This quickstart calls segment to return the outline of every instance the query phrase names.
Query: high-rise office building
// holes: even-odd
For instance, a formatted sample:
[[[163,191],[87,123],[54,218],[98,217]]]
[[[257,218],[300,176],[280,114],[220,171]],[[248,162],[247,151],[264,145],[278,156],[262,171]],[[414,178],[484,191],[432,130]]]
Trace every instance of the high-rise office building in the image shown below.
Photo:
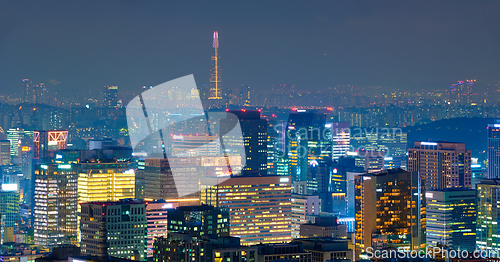
[[[343,218],[349,217],[354,219],[354,178],[354,174],[364,173],[363,167],[356,166],[354,157],[348,156],[342,156],[333,163],[331,175],[330,189],[333,207],[333,211]]]
[[[9,140],[11,144],[11,147],[10,152],[11,156],[16,157],[18,156],[19,150],[21,143],[21,141],[25,138],[33,139],[33,135],[34,131],[20,128],[12,128],[7,130],[7,140]]]
[[[185,157],[208,156],[214,156],[221,155],[221,151],[220,144],[211,142],[217,139],[217,136],[199,135],[173,135],[172,133],[170,141],[172,156],[179,157]]]
[[[350,149],[350,141],[351,137],[350,128],[350,123],[346,122],[331,122],[326,125],[331,126],[333,143],[332,148],[332,155],[334,160],[335,160],[342,156],[345,156]]]
[[[118,201],[122,199],[133,199],[135,196],[135,173],[136,163],[129,161],[118,161],[114,159],[101,159],[97,160],[89,160],[81,161],[78,166],[78,203],[100,202],[111,201]],[[80,204],[78,207],[78,213],[82,212]]]
[[[466,250],[472,253],[476,248],[476,191],[471,189],[465,189],[455,188],[436,191],[426,191],[426,239],[428,247],[446,246],[452,250]]]
[[[426,177],[426,185],[428,190],[444,189],[449,188],[471,188],[472,184],[471,163],[471,151],[466,149],[464,143],[440,142],[415,142],[414,148],[409,148],[408,164],[410,172],[418,172]]]
[[[43,83],[38,84],[34,84],[28,79],[23,79],[22,86],[23,94],[22,101],[23,103],[36,104],[46,103],[48,102],[46,97],[46,89]]]
[[[451,101],[463,105],[467,105],[471,103],[472,88],[473,84],[476,80],[466,80],[464,81],[460,80],[450,86],[451,96]]]
[[[241,98],[241,100],[243,104],[243,106],[250,106],[251,104],[251,90],[250,86],[246,85],[242,85],[241,88],[241,92],[240,92],[242,100]]]
[[[147,231],[147,258],[153,257],[153,244],[156,239],[162,237],[167,237],[168,231],[168,211],[173,209],[177,207],[177,203],[168,203],[163,200],[160,200],[152,202],[146,202],[146,209]]]
[[[275,114],[269,114],[261,117],[267,120],[267,175],[277,175],[277,143],[279,135],[277,128],[277,119]]]
[[[212,235],[220,237],[223,236],[229,236],[229,211],[223,211],[215,207],[207,205],[202,205],[200,206],[181,206],[168,211],[168,231],[171,233],[175,232],[176,233],[190,234],[192,238],[201,239],[206,235]]]
[[[241,166],[241,157],[236,155],[226,157],[214,156],[190,157],[173,157],[166,159],[147,158],[143,160],[139,161],[136,177],[136,198],[149,201],[162,199],[168,202],[175,202],[182,206],[189,205],[200,205],[200,197],[203,198],[202,203],[215,205],[216,198],[212,186],[216,184],[218,179],[227,179],[231,174],[227,167],[228,160],[234,167]],[[175,178],[171,169],[171,163],[175,168]]]
[[[230,217],[230,232],[231,236],[240,236],[242,245],[251,245],[261,243],[277,243],[291,241],[291,183],[289,176],[264,176],[262,177],[234,177],[223,182],[218,185],[218,207],[222,210],[228,210]]]
[[[222,130],[231,130],[234,125],[234,119],[232,117],[238,117],[243,136],[243,140],[245,151],[246,161],[246,165],[243,167],[241,175],[245,176],[260,175],[267,175],[267,141],[268,137],[267,130],[267,120],[260,118],[260,111],[244,110],[229,111],[228,118],[220,120],[220,125],[221,133],[226,133]],[[240,152],[224,152],[230,155],[240,155]]]
[[[331,178],[332,172],[332,163],[330,158],[326,159],[322,157],[316,159],[312,159],[309,164],[307,171],[307,192],[314,194],[328,192],[330,189]]]
[[[315,195],[308,195],[292,194],[292,215],[291,213],[292,219],[292,238],[297,238],[301,237],[300,234],[300,226],[308,222],[308,216],[319,216],[321,209],[321,202],[319,196]]]
[[[22,88],[23,86],[23,94],[22,101],[25,103],[34,103],[33,92],[32,82],[28,79],[23,79]]]
[[[488,165],[488,178],[493,179],[500,178],[500,124],[489,124],[487,128],[487,135],[488,147],[487,151]]]
[[[425,247],[425,181],[415,172],[410,172],[400,169],[393,169],[375,173],[369,173],[355,176],[356,190],[355,217],[356,221],[355,236],[357,255],[369,248],[378,249],[393,247],[405,247],[411,250],[418,250]]]
[[[184,205],[199,205],[199,193],[190,194],[186,196],[179,196],[178,190],[188,190],[191,192],[198,192],[200,175],[198,169],[201,165],[200,158],[192,158],[171,158],[167,159],[147,158],[146,157],[144,169],[139,169],[136,178],[136,198],[140,199],[144,199],[149,201],[162,199],[168,202],[178,202]],[[170,165],[173,161],[183,161],[186,167],[191,167],[195,169],[186,170],[185,175],[181,176],[175,181]]]
[[[347,174],[348,172],[363,173],[363,168],[355,165],[355,157],[345,157],[343,156],[338,159],[332,164],[332,175],[330,184],[331,188],[330,192],[336,193],[340,193],[347,194],[348,177]]]
[[[352,135],[351,133],[351,147],[355,152],[370,151],[375,151],[377,152],[384,151],[387,158],[392,158],[391,160],[387,159],[386,161],[398,161],[391,163],[390,168],[387,168],[388,166],[386,162],[386,169],[397,168],[407,169],[407,133],[400,130],[400,128],[384,128],[382,129],[356,129]]]
[[[33,179],[33,171],[32,173],[33,167],[33,157],[34,153],[33,148],[33,143],[32,139],[29,139],[26,137],[21,140],[21,142],[19,145],[19,151],[17,157],[13,159],[15,162],[20,163],[24,177],[31,180]]]
[[[0,165],[9,165],[11,161],[10,149],[11,145],[9,140],[0,140]]]
[[[476,243],[478,248],[490,251],[497,251],[500,246],[500,229],[498,225],[500,221],[500,180],[496,179],[484,180],[480,183],[476,185],[477,199],[477,209],[476,232]]]
[[[2,184],[2,191],[0,191],[0,223],[1,237],[2,243],[8,242],[12,242],[13,236],[17,231],[20,225],[19,206],[20,196],[16,189],[18,188],[17,184]],[[12,234],[9,234],[10,231]]]
[[[43,158],[44,154],[44,151],[50,151],[65,149],[67,148],[68,136],[68,130],[54,130],[52,131],[34,131],[33,136],[34,158]]]
[[[67,244],[76,243],[77,239],[77,207],[78,203],[77,190],[77,169],[76,165],[70,164],[42,164],[36,165],[35,172],[34,207],[34,240],[35,244],[47,247],[54,247],[60,244]]]
[[[322,164],[320,165],[330,167],[333,149],[332,148],[332,123],[326,123],[326,115],[318,113],[299,112],[290,114],[287,125],[285,144],[285,154],[288,159],[288,169],[293,181],[307,181],[308,177],[309,169],[318,166],[314,163]]]
[[[78,202],[81,203],[101,201],[117,201],[121,199],[135,198],[135,162],[128,161],[108,160],[102,159],[100,160],[88,161],[80,162],[78,169]]]
[[[358,156],[360,156],[364,157],[364,171],[369,172],[378,172],[384,170],[385,164],[385,157],[386,153],[383,151],[361,151],[363,152],[358,152]]]
[[[289,159],[286,157],[284,157],[278,156],[276,162],[276,174],[279,175],[289,175]]]
[[[139,200],[124,200],[116,202],[94,202],[81,204],[81,254],[102,257],[106,257],[110,256],[119,258],[143,261],[147,260],[147,232],[146,203]]]

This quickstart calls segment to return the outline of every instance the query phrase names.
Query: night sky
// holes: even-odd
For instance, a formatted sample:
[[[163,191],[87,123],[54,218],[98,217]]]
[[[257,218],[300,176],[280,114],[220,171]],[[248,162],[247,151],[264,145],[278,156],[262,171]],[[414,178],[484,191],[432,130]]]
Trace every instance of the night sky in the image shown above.
[[[213,30],[219,30],[220,51],[223,88],[248,85],[260,90],[282,84],[293,85],[302,90],[317,90],[331,86],[350,84],[362,86],[382,86],[413,90],[417,88],[446,87],[454,81],[473,78],[483,83],[497,83],[500,79],[500,1],[270,1],[136,1],[0,1],[0,92],[8,93],[21,86],[21,79],[28,78],[36,82],[44,82],[50,88],[57,90],[102,90],[104,85],[118,85],[120,89],[133,92],[144,85],[154,85],[189,74],[194,74],[198,85],[208,84],[211,61]],[[56,80],[61,83],[54,87],[49,80]]]

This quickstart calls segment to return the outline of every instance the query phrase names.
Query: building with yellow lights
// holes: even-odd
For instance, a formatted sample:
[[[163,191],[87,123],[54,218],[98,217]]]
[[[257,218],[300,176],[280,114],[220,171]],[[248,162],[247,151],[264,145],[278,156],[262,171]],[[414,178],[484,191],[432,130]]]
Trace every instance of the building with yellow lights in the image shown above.
[[[487,179],[476,185],[477,197],[476,241],[478,249],[496,252],[500,245],[499,225],[500,217],[500,179]]]
[[[81,162],[78,171],[78,202],[83,203],[99,201],[117,201],[121,199],[135,198],[135,163],[128,161],[104,160],[94,161]]]
[[[230,218],[230,235],[241,238],[241,245],[252,245],[262,243],[279,243],[291,241],[292,217],[291,201],[292,197],[291,192],[291,179],[287,176],[263,176],[261,177],[234,177],[223,182],[218,187],[218,207],[223,210],[228,210]]]
[[[408,248],[412,250],[418,250],[425,247],[425,229],[426,225],[425,194],[425,180],[415,172],[410,172],[400,169],[392,169],[379,172],[359,175],[355,176],[355,222],[356,257],[370,247],[374,249],[391,248]]]
[[[63,244],[77,244],[77,208],[78,204],[77,189],[77,166],[73,164],[43,164],[36,165],[35,172],[34,205],[34,244],[51,248]]]

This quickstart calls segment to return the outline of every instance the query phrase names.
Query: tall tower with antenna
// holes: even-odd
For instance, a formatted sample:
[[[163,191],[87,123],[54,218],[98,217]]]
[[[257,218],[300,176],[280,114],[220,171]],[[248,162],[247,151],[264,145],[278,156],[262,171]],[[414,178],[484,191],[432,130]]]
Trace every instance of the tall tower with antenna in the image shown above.
[[[218,55],[218,49],[219,45],[218,36],[218,31],[214,31],[213,36],[213,42],[214,54],[212,57],[213,64],[213,68],[211,70],[211,77],[210,82],[211,82],[209,98],[211,100],[220,100],[222,99],[220,86],[220,69],[218,63],[219,56]],[[217,101],[216,104],[218,104]]]

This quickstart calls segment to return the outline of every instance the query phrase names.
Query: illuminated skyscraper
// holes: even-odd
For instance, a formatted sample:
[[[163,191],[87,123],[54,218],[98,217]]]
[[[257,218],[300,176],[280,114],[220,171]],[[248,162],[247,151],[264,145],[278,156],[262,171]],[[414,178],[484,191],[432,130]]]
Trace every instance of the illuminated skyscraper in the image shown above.
[[[119,107],[118,106],[118,87],[116,86],[105,86],[104,99],[104,107],[115,108]]]
[[[135,198],[135,162],[110,160],[102,160],[81,162],[78,169],[78,202],[83,203],[101,201],[117,201],[123,199]]]
[[[465,149],[465,143],[441,142],[415,142],[414,148],[409,148],[408,165],[408,170],[412,172],[417,172],[426,177],[427,190],[443,189],[450,188],[472,188],[471,157],[471,151]]]
[[[142,261],[147,261],[147,232],[146,203],[139,200],[125,200],[116,202],[94,202],[81,204],[81,242],[80,246],[82,255],[86,255],[97,256],[101,258],[106,258],[110,256],[127,259]]]
[[[293,181],[307,181],[309,169],[317,166],[315,163],[321,164],[321,166],[326,166],[322,164],[331,164],[332,154],[332,135],[331,131],[332,125],[326,122],[326,114],[299,112],[290,114],[287,125],[286,136],[286,156],[288,157],[289,171]],[[324,171],[330,167],[325,167]]]
[[[31,101],[33,101],[33,97],[32,82],[28,79],[24,79],[22,80],[23,94],[23,102],[26,103],[35,103]]]
[[[20,223],[19,218],[19,206],[20,196],[17,190],[18,188],[16,184],[2,184],[2,191],[0,191],[0,227],[1,231],[2,243],[9,242],[8,239],[14,237],[8,232],[16,233]],[[6,228],[12,228],[10,230]]]
[[[146,208],[147,230],[147,256],[148,258],[153,256],[153,244],[156,239],[162,237],[167,237],[168,231],[168,210],[170,210],[177,207],[177,204],[173,203],[168,203],[163,200],[159,200],[152,202],[146,202]]]
[[[301,237],[300,232],[301,225],[307,223],[308,219],[308,216],[319,216],[321,209],[321,201],[318,195],[308,195],[292,194],[292,239]]]
[[[364,169],[367,172],[378,172],[384,170],[385,157],[386,153],[383,151],[361,151],[363,152],[358,152],[358,156],[362,156],[365,160]]]
[[[34,131],[24,129],[20,128],[14,128],[7,130],[7,139],[10,141],[11,145],[10,153],[12,157],[17,157],[19,153],[19,149],[21,144],[21,141],[25,138],[33,139],[33,135]]]
[[[224,157],[214,156],[206,156],[204,157],[172,157],[168,159],[162,159],[146,158],[143,164],[139,164],[136,176],[136,198],[149,201],[162,199],[170,203],[176,203],[181,206],[200,204],[200,194],[203,199],[202,203],[212,204],[215,197],[211,192],[212,190],[210,185],[214,185],[212,179],[216,180],[220,177],[225,178],[231,175],[227,172],[228,158],[233,167],[241,166],[241,156],[235,156]],[[185,166],[185,168],[176,170],[178,177],[174,179],[171,168],[171,163],[175,166]],[[181,194],[184,192],[191,192],[188,194]]]
[[[364,129],[362,130],[356,129],[355,133],[351,134],[351,147],[357,151],[361,155],[360,151],[384,151],[388,162],[385,162],[385,169],[398,168],[407,169],[407,132],[402,132],[400,128],[384,128],[382,129],[373,129],[376,131]]]
[[[34,209],[34,238],[35,244],[47,247],[54,247],[60,244],[75,244],[77,240],[77,207],[78,203],[77,190],[77,170],[76,165],[68,164],[42,164],[35,167],[35,185],[34,196],[35,200]]]
[[[242,245],[248,245],[287,242],[291,240],[291,182],[289,176],[265,176],[261,177],[235,177],[222,182],[218,187],[218,207],[222,210],[228,210],[230,218],[230,235],[240,237]]]
[[[331,126],[333,143],[332,148],[332,155],[334,160],[336,160],[340,157],[346,155],[346,152],[350,150],[350,141],[351,137],[350,130],[350,123],[346,122],[333,122],[327,124],[330,128]]]
[[[500,124],[489,124],[487,128],[488,150],[487,148],[488,166],[488,178],[493,179],[500,178]]]
[[[446,189],[437,191],[426,191],[426,240],[429,248],[444,245],[453,250],[467,250],[472,253],[476,247],[476,191],[471,189]]]
[[[478,248],[490,251],[498,252],[498,248],[500,247],[500,230],[499,226],[500,218],[500,179],[492,179],[490,180],[484,180],[480,183],[476,185],[477,199],[476,242]]]
[[[472,96],[472,89],[473,83],[477,80],[470,80],[462,81],[460,80],[456,83],[451,85],[450,88],[451,94],[452,96],[450,100],[459,104],[469,104],[473,101],[471,100]]]
[[[222,98],[221,94],[220,81],[221,83],[220,76],[220,68],[218,63],[219,57],[218,51],[219,45],[218,35],[218,31],[214,31],[213,38],[213,42],[214,54],[212,57],[213,64],[213,68],[211,70],[211,77],[210,81],[211,83],[209,99],[212,100],[221,100]]]
[[[276,129],[277,122],[276,115],[272,114],[265,116],[260,116],[267,120],[267,175],[277,175],[277,141],[279,134]]]
[[[406,247],[412,250],[418,250],[425,246],[425,183],[419,175],[415,172],[410,172],[400,169],[395,169],[374,173],[357,175],[355,179],[355,195],[356,199],[355,208],[356,213],[355,216],[356,226],[355,231],[356,253],[364,252],[369,246],[378,249],[390,247]]]
[[[267,130],[267,122],[265,119],[261,119],[259,111],[253,111],[242,109],[244,110],[230,111],[228,115],[238,117],[241,127],[246,158],[246,166],[244,166],[241,175],[267,175],[268,158],[267,151],[267,141],[268,137]],[[229,130],[234,124],[234,120],[230,118],[220,120],[221,130],[221,134],[225,130]],[[240,152],[224,152],[230,155],[240,155]],[[236,137],[235,140],[236,142],[239,137]]]
[[[43,83],[37,84],[33,84],[31,83],[33,82],[28,79],[24,79],[22,80],[23,94],[22,101],[25,103],[36,104],[47,103],[47,101],[43,101],[42,96],[42,95],[45,90],[46,93],[46,90]]]
[[[250,86],[244,85],[242,85],[241,88],[241,100],[244,106],[250,106],[251,104],[251,90]]]
[[[11,161],[10,148],[11,145],[9,140],[0,140],[0,165],[9,165]]]
[[[333,163],[331,182],[331,192],[336,193],[340,193],[347,194],[347,190],[348,178],[347,173],[350,172],[363,173],[363,168],[355,166],[355,158],[351,157],[341,157]]]
[[[199,179],[200,175],[198,171],[198,167],[200,166],[200,158],[171,158],[167,159],[147,158],[145,160],[145,168],[138,170],[136,178],[136,198],[140,199],[144,199],[149,201],[162,199],[168,202],[180,202],[184,205],[199,205],[199,193],[192,194],[188,196],[180,197],[177,191],[177,188],[182,189],[182,187],[189,188],[193,188],[192,192],[199,192]],[[171,161],[183,161],[187,167],[191,167],[197,170],[187,170],[186,175],[175,181],[170,166]]]

